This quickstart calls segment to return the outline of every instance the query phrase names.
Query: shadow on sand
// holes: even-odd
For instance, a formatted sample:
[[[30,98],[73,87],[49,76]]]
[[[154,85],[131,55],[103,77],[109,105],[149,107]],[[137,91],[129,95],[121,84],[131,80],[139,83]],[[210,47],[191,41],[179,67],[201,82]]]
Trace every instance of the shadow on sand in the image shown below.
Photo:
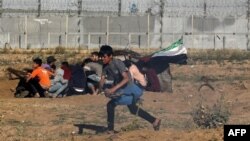
[[[83,134],[84,129],[93,130],[95,131],[95,134],[103,133],[108,130],[107,129],[107,128],[103,126],[94,125],[88,124],[75,124],[73,125],[79,128],[78,134]]]

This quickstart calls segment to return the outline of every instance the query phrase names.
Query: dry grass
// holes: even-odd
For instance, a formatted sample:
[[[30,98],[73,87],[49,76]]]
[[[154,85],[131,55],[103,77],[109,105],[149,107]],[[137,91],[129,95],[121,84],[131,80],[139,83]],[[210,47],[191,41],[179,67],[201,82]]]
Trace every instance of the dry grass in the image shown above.
[[[220,56],[221,50],[189,50],[189,61],[190,65],[185,66],[171,65],[174,78],[173,82],[174,92],[172,95],[165,93],[153,93],[145,92],[144,97],[145,102],[142,108],[156,116],[162,119],[162,130],[158,133],[153,132],[151,124],[129,113],[127,107],[118,106],[116,110],[116,117],[115,121],[117,129],[123,131],[118,135],[122,138],[133,140],[161,140],[167,138],[170,140],[195,140],[196,138],[205,137],[200,140],[213,140],[221,139],[222,130],[218,133],[217,129],[213,129],[208,132],[200,129],[196,129],[195,122],[200,121],[199,124],[206,128],[215,127],[225,123],[229,118],[229,123],[249,123],[249,91],[249,61],[245,64],[241,65],[248,57],[249,52],[236,50],[228,51],[225,56]],[[93,127],[106,126],[106,98],[102,97],[81,96],[50,100],[51,99],[13,99],[10,95],[9,88],[14,87],[16,83],[5,81],[1,83],[1,95],[8,98],[0,100],[0,104],[1,108],[0,113],[0,135],[2,139],[11,140],[99,140],[101,141],[109,138],[108,136],[101,134],[96,135],[94,131],[85,127]],[[53,54],[59,59],[76,60],[80,60],[94,50],[87,50],[75,48],[76,49],[63,49],[62,54],[55,54],[55,49],[33,50],[16,50],[14,55],[12,49],[5,53],[1,49],[0,61],[2,67],[9,65],[30,65],[31,59],[35,55],[40,56],[44,59],[48,56]],[[202,88],[202,92],[209,90],[209,92],[204,94],[204,99],[197,98],[199,94],[196,89],[200,86],[202,76],[208,76],[211,80],[211,84],[215,87],[215,92],[205,87]],[[232,112],[228,110],[228,106],[224,105],[223,98],[213,98],[222,93],[227,95],[227,102],[231,102],[234,104]],[[79,129],[76,124],[84,126],[82,134],[77,134]],[[212,105],[208,106],[202,101],[205,99]],[[222,60],[221,63],[226,65],[218,65],[218,60]],[[72,136],[72,131],[76,132],[75,136]],[[229,62],[230,58],[233,62]],[[209,139],[204,138],[209,136]]]
[[[205,63],[209,63],[209,64],[213,62],[212,60],[216,61],[219,63],[223,63],[224,60],[234,61],[242,61],[250,59],[250,53],[249,51],[233,49],[224,49],[219,50],[209,49],[188,49],[188,56],[191,63],[199,61]],[[17,48],[13,49],[5,48],[0,49],[0,54],[44,54],[48,55],[55,54],[66,54],[64,55],[71,54],[80,54],[89,55],[91,52],[100,50],[98,49],[100,48],[89,49],[85,47],[71,48],[73,47],[64,48],[66,47],[63,47],[59,46],[54,48],[34,49],[21,49]],[[138,49],[132,48],[132,50],[141,54],[144,55],[150,54],[160,49],[151,48],[151,49],[146,48],[144,49]]]
[[[201,100],[199,103],[193,111],[192,115],[194,123],[199,127],[206,128],[215,128],[220,127],[228,122],[230,115],[229,107],[225,104],[224,99],[224,95],[221,95],[221,98],[211,107],[207,106],[209,105],[204,105]]]
[[[229,50],[230,49],[221,50],[217,50],[209,49],[205,50],[197,49],[189,49],[188,51],[188,55],[189,59],[195,62],[199,61],[205,63],[209,63],[209,65],[212,61],[210,60],[214,60],[218,62],[216,63],[224,63],[222,62],[226,60],[231,61],[242,61],[250,59],[250,53],[249,51],[233,49]]]

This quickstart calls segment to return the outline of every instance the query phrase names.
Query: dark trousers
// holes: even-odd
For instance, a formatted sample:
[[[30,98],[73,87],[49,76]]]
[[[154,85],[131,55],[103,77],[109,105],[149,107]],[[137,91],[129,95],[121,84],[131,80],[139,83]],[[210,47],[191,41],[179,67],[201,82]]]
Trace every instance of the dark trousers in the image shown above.
[[[33,79],[29,80],[28,85],[28,86],[30,90],[33,95],[36,93],[40,93],[38,94],[42,97],[46,96],[44,95],[45,89],[43,89],[39,83],[39,80],[35,78],[36,79]]]
[[[151,123],[152,123],[157,119],[151,115],[147,112],[137,106],[136,103],[133,102],[131,105],[127,105],[127,106],[132,114],[136,115],[136,114],[140,117]],[[108,102],[107,107],[107,113],[108,117],[107,118],[108,126],[108,130],[114,130],[114,121],[115,111],[115,107],[117,106],[113,100],[112,100]]]

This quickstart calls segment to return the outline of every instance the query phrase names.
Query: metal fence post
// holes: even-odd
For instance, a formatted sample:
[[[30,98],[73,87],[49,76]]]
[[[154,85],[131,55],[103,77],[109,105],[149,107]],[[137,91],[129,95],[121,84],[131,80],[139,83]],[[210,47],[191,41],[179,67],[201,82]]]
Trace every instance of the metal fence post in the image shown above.
[[[226,37],[224,35],[223,38],[223,50],[225,50]]]
[[[141,35],[139,35],[138,38],[138,45],[140,49],[141,47]]]
[[[129,33],[128,36],[128,48],[132,47],[131,46],[131,33]]]
[[[8,31],[8,35],[7,40],[8,44],[10,44],[10,33]]]
[[[150,15],[148,12],[147,23],[147,47],[149,50],[150,46]]]
[[[59,35],[59,45],[61,48],[62,42],[62,37],[61,39],[62,35]]]
[[[65,44],[67,45],[65,45],[67,49],[68,45],[68,15],[66,15],[66,19],[65,23],[66,21],[65,26]]]
[[[107,16],[107,27],[106,32],[107,30],[106,35],[106,43],[108,46],[109,42],[109,16]]]
[[[194,16],[192,14],[192,46],[194,49]]]
[[[164,12],[164,4],[165,6],[164,0],[160,0],[160,26],[161,24],[160,31],[160,48],[164,47],[163,46],[163,28],[164,22],[163,24]]]
[[[239,47],[238,47],[236,34],[237,30],[237,22],[235,22],[234,26],[234,30],[235,30],[233,35],[234,35],[235,40],[235,44],[238,50]],[[235,15],[234,20],[237,21],[237,17]]]
[[[28,36],[27,33],[27,14],[25,17],[25,30],[24,28],[25,32],[24,30],[25,40],[25,48],[27,48],[27,39],[28,41],[27,36]]]
[[[88,49],[90,49],[91,39],[91,35],[92,34],[88,33]]]
[[[101,36],[100,35],[98,39],[99,49],[101,46]]]
[[[50,32],[48,32],[48,48],[50,48]]]
[[[214,51],[216,48],[216,34],[214,34]]]
[[[37,17],[40,17],[41,15],[41,0],[38,0],[37,15]]]
[[[22,45],[21,39],[21,35],[19,33],[19,48],[21,48],[21,43]]]

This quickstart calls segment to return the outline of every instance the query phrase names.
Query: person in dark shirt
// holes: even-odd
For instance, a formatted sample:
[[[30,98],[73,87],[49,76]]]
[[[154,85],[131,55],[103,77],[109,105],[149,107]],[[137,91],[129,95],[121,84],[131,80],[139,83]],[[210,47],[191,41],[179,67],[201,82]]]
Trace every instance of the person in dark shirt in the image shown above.
[[[104,88],[104,92],[107,97],[111,98],[111,99],[107,104],[107,111],[108,133],[114,133],[114,119],[115,107],[118,105],[127,105],[131,113],[135,115],[136,114],[142,118],[146,120],[152,124],[155,130],[159,130],[160,125],[161,121],[160,119],[154,117],[148,113],[137,106],[136,103],[139,99],[142,94],[143,94],[143,90],[137,85],[132,82],[134,81],[131,81],[130,75],[126,67],[122,61],[117,59],[113,59],[113,48],[107,45],[105,45],[100,48],[100,52],[99,53],[103,61],[104,66],[101,78],[100,84],[100,88],[102,88],[105,81],[105,79],[111,79],[114,81],[112,86],[109,88]]]

